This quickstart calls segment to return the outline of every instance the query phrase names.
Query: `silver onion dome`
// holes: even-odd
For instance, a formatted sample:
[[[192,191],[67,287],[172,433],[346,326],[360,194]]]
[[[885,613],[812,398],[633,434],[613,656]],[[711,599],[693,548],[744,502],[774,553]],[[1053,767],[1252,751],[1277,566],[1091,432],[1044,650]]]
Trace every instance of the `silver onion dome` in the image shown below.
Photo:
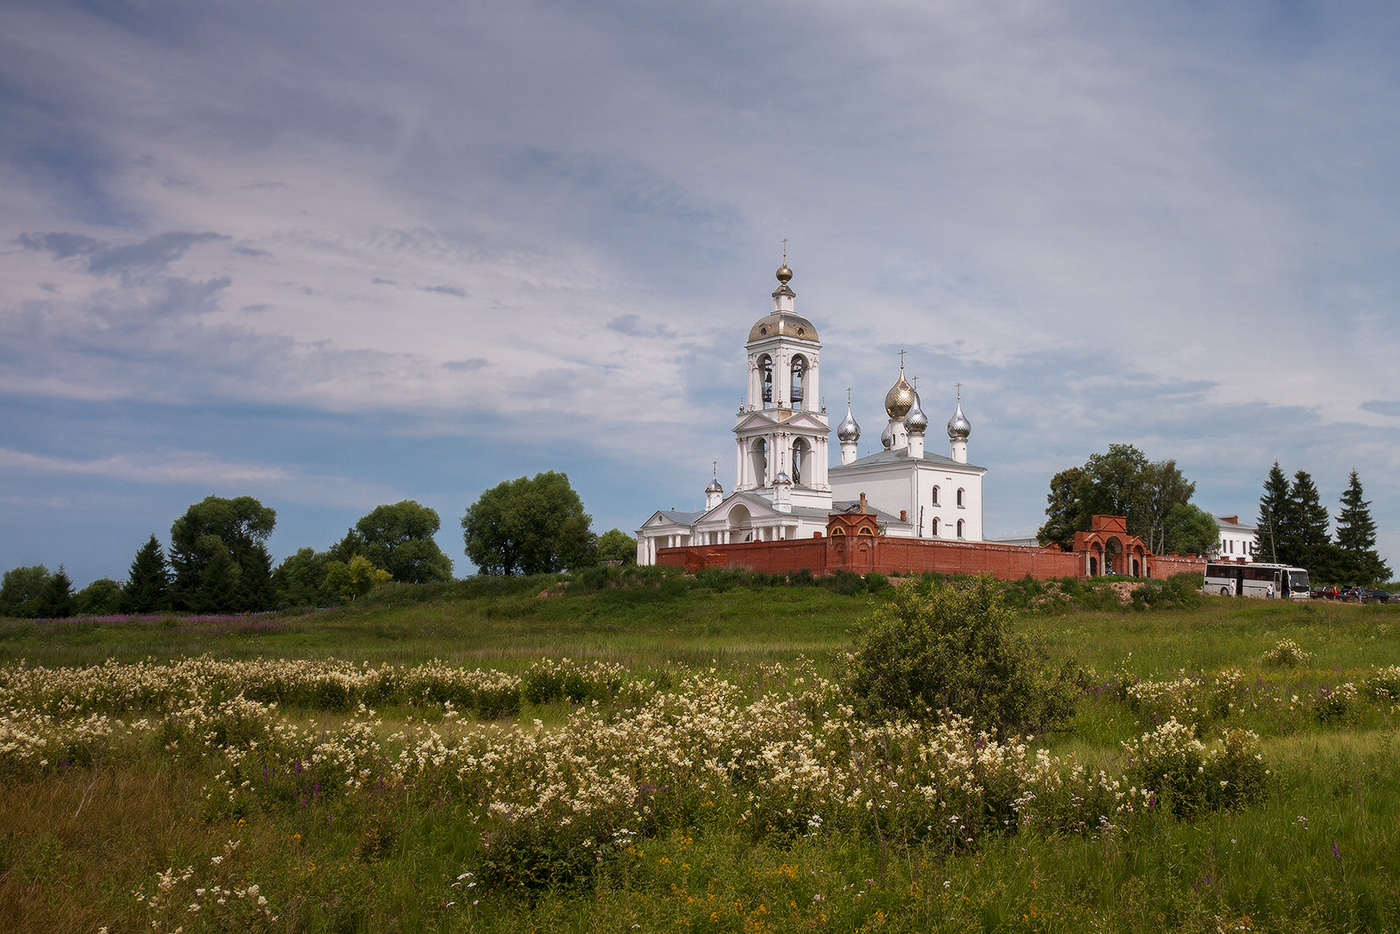
[[[860,427],[853,417],[849,400],[848,403],[848,411],[844,419],[837,427],[837,436],[839,441],[843,443],[850,442],[858,442],[861,431]]]
[[[785,471],[779,471],[774,480],[774,485],[791,485],[791,479]]]
[[[707,494],[712,493],[723,493],[723,487],[716,478],[706,487],[705,491]]]
[[[955,413],[947,425],[947,432],[950,440],[966,440],[970,435],[971,427],[969,422],[962,412],[959,400]]]
[[[893,423],[887,423],[881,435],[881,440],[883,447],[887,450],[891,448],[893,443],[893,436],[894,432]]]
[[[921,433],[925,432],[929,424],[928,418],[922,410],[918,396],[916,391],[914,398],[914,404],[904,419],[904,428],[911,433]]]

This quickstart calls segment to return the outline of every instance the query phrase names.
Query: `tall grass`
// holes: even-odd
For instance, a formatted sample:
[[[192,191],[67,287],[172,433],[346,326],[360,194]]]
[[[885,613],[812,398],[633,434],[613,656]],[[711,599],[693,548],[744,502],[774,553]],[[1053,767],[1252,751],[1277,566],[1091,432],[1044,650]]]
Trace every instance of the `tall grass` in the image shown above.
[[[678,798],[682,782],[653,781],[646,792],[672,815],[609,837],[600,860],[554,876],[557,885],[520,891],[490,881],[490,854],[509,825],[484,819],[467,786],[431,757],[521,731],[620,730],[694,671],[730,682],[738,703],[833,738],[841,701],[812,694],[813,679],[838,674],[850,628],[883,594],[715,581],[628,589],[602,581],[563,596],[539,596],[561,583],[554,579],[398,588],[335,611],[250,618],[0,623],[5,776],[0,783],[0,931],[176,930],[423,931],[1383,931],[1400,929],[1400,750],[1395,741],[1400,648],[1394,608],[1204,600],[1193,609],[1056,609],[1023,613],[1017,624],[1084,669],[1084,689],[1073,723],[1028,748],[1112,777],[1132,775],[1142,736],[1174,718],[1210,745],[1227,730],[1255,732],[1268,778],[1261,796],[1185,816],[1149,806],[1106,830],[1091,821],[1077,830],[1074,794],[1017,806],[1055,816],[959,844],[859,809],[782,817],[795,800],[784,777],[743,785],[768,817],[756,828],[741,799]],[[278,750],[315,749],[361,729],[383,758],[363,760],[374,777],[357,790],[309,778],[310,753],[293,752],[280,772]],[[472,705],[434,685],[504,684],[452,673],[458,665],[502,671],[516,691],[518,715]],[[117,690],[139,671],[149,686],[170,685],[192,669],[190,696],[136,691],[116,709]],[[20,768],[15,747],[42,726],[50,741]],[[354,683],[343,679],[365,664],[397,673]],[[316,665],[225,664],[259,657],[301,659]],[[47,695],[39,689],[38,665],[60,668]],[[558,820],[519,845],[547,847]],[[216,706],[238,695],[278,707]],[[755,749],[793,751],[796,733]],[[660,748],[640,750],[637,769],[661,758]],[[1277,650],[1288,639],[1299,649],[1284,665]],[[381,708],[373,718],[354,709],[364,699]],[[417,766],[394,765],[411,749]]]

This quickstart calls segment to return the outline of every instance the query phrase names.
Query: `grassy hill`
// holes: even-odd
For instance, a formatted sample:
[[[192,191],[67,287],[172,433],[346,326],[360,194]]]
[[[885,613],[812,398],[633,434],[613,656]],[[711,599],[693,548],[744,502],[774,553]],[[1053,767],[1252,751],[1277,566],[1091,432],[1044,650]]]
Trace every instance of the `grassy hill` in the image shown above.
[[[253,617],[0,621],[0,929],[12,931],[176,930],[675,930],[1336,931],[1400,929],[1400,752],[1394,741],[1400,693],[1400,607],[1203,599],[1162,586],[1126,605],[1108,588],[1021,582],[1006,588],[1019,628],[1043,641],[1053,663],[1075,661],[1083,692],[1070,728],[1045,737],[995,739],[959,722],[880,727],[851,720],[838,685],[852,627],[891,593],[881,578],[784,587],[767,578],[600,575],[385,588],[345,608]]]

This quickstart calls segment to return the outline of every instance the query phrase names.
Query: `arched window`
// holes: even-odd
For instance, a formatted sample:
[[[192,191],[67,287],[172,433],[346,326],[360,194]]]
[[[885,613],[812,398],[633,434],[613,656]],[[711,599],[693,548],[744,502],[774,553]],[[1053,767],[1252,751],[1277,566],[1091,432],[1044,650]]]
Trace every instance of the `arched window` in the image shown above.
[[[773,400],[773,371],[772,358],[765,354],[759,357],[758,362],[762,384],[762,401],[765,406],[772,404]]]
[[[804,472],[809,460],[807,443],[803,439],[798,439],[793,443],[792,458],[792,470],[791,479],[794,486],[802,485]]]
[[[767,485],[767,445],[764,439],[760,438],[753,441],[751,447],[751,463],[753,476],[755,484],[761,487]]]
[[[940,519],[934,516],[932,523],[931,533],[933,537],[938,537],[940,533]]]
[[[964,488],[958,488],[956,495],[956,503],[957,507],[961,508],[965,506],[965,492]]]
[[[958,519],[956,526],[956,534],[958,539],[963,539],[965,531],[965,520]]]
[[[804,399],[804,385],[807,362],[802,355],[798,355],[793,358],[791,369],[791,389],[790,400],[795,408]]]
[[[939,501],[940,491],[940,486],[935,485],[932,490],[932,505],[936,507],[940,505]]]

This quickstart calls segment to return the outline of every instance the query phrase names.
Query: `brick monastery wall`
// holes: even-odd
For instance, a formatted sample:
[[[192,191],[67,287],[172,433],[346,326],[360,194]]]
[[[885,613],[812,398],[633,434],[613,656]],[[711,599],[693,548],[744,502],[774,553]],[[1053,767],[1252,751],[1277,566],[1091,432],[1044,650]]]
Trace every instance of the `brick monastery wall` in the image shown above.
[[[658,549],[656,564],[684,568],[692,573],[704,568],[740,568],[751,572],[788,573],[804,568],[821,577],[841,569],[856,572],[974,574],[985,573],[1002,580],[1085,576],[1085,557],[1057,549],[974,542],[951,542],[864,536],[852,536],[843,543],[841,537]],[[1197,559],[1170,559],[1153,557],[1149,566],[1153,576],[1165,576],[1183,570],[1203,570],[1204,562]]]

